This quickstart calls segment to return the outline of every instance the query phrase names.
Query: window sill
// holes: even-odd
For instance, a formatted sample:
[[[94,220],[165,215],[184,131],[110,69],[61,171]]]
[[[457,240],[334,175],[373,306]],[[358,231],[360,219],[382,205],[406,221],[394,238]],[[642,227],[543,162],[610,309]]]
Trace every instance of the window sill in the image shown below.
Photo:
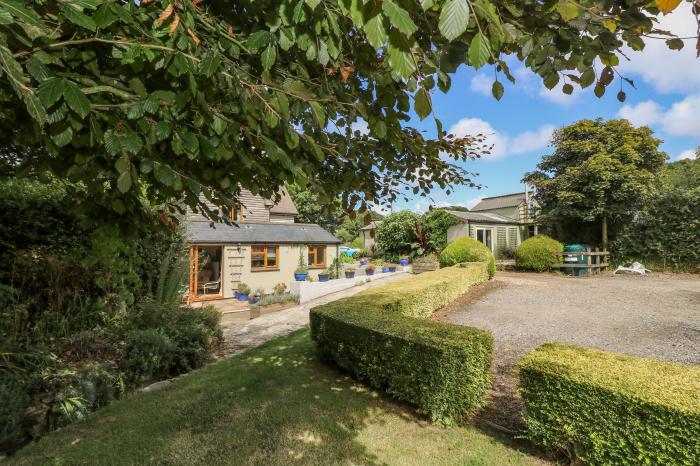
[[[280,271],[280,269],[278,268],[254,268],[250,270],[254,273],[257,272],[269,272]]]
[[[321,270],[326,268],[326,266],[324,265],[317,265],[315,266],[308,266],[309,270]]]

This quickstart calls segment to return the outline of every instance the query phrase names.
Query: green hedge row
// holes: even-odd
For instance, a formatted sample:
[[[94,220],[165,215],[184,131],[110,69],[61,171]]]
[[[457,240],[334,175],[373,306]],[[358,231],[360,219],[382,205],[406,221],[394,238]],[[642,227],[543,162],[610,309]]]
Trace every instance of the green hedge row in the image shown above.
[[[451,302],[471,286],[486,280],[488,276],[485,263],[470,263],[463,267],[453,267],[423,274],[363,292],[355,296],[311,309],[311,333],[322,355],[374,387],[384,389],[397,398],[417,405],[419,412],[427,415],[435,422],[447,425],[457,420],[465,413],[471,412],[483,406],[485,395],[491,384],[490,369],[493,343],[490,333],[478,329],[426,320],[433,311]]]
[[[664,362],[573,346],[556,344],[546,344],[527,354],[520,364],[520,389],[525,405],[524,417],[527,425],[527,436],[536,443],[547,448],[563,449],[585,464],[625,464],[700,465],[700,367]]]

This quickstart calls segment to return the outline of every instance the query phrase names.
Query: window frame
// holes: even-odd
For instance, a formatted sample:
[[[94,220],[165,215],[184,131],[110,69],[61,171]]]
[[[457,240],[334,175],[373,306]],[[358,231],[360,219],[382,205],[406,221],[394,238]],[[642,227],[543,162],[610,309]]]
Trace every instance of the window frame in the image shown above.
[[[244,219],[244,210],[243,205],[237,202],[234,207],[230,208],[229,211],[229,220],[233,222],[243,221]]]
[[[307,259],[309,268],[325,268],[327,261],[327,245],[323,244],[312,244],[307,246]],[[321,263],[317,262],[318,254],[318,248],[323,248],[323,262]],[[309,257],[312,253],[313,249],[313,255],[314,259],[313,263],[309,259],[308,261]]]
[[[251,254],[250,261],[251,271],[264,271],[279,270],[279,264],[280,260],[279,251],[279,245],[260,244],[251,245]],[[268,265],[268,251],[273,248],[275,249],[275,254],[276,262],[273,266]],[[263,259],[263,266],[261,267],[253,265],[253,261],[255,256],[259,256],[262,255]],[[255,252],[254,249],[257,248],[263,248],[263,252]]]

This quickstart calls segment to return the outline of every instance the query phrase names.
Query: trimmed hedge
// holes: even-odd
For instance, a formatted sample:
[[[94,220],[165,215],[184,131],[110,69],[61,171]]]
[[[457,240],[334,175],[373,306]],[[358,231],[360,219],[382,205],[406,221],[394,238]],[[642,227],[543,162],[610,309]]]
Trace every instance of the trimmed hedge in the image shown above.
[[[527,425],[527,437],[543,447],[563,449],[586,464],[629,464],[700,465],[700,367],[664,362],[632,356],[626,356],[593,349],[559,344],[547,344],[527,354],[520,364],[520,389],[525,405],[524,417]]]
[[[560,258],[554,254],[563,251],[563,244],[545,235],[537,235],[522,242],[515,250],[516,268],[520,270],[531,270],[541,272],[547,271],[560,262]]]
[[[462,237],[450,242],[440,255],[440,267],[448,267],[467,262],[486,262],[489,279],[495,275],[496,269],[495,259],[488,247],[479,241],[470,237]]]
[[[493,342],[490,333],[482,330],[424,319],[435,310],[451,302],[471,286],[487,280],[486,263],[472,263],[464,266],[438,270],[369,290],[348,298],[310,309],[311,334],[323,356],[374,387],[384,389],[398,399],[417,405],[419,412],[428,415],[432,421],[448,425],[459,419],[464,414],[480,408],[484,403],[484,397],[491,384],[490,368]]]

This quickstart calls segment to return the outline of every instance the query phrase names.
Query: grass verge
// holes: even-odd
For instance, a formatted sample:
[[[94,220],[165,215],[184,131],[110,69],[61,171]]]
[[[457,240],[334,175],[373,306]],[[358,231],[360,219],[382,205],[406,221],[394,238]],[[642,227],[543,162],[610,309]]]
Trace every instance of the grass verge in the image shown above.
[[[6,460],[5,464],[167,464],[430,464],[513,465],[540,464],[543,460],[508,446],[506,439],[470,426],[439,428],[416,416],[413,410],[394,402],[319,361],[308,330],[304,329],[233,358],[214,364],[178,381],[162,391],[135,395],[110,405],[84,420],[50,434]]]

